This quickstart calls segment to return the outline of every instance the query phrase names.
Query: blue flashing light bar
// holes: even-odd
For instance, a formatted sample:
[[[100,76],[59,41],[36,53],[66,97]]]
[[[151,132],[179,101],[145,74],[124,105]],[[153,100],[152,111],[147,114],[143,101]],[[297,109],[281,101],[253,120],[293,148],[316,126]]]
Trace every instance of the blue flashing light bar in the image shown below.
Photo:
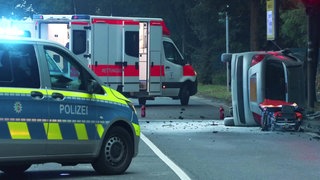
[[[33,19],[44,19],[43,15],[39,14],[34,14],[33,17]]]
[[[0,28],[0,35],[10,36],[23,37],[31,37],[31,33],[28,31],[26,31],[14,28]]]
[[[73,15],[71,19],[76,19],[85,20],[89,20],[90,19],[90,15],[80,14],[75,14],[77,15]]]

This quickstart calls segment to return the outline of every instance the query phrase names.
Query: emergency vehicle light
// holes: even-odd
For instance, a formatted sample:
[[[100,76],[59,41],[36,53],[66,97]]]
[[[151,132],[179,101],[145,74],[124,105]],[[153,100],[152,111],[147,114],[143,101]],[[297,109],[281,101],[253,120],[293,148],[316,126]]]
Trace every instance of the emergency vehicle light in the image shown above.
[[[21,30],[14,28],[6,28],[4,29],[0,28],[0,35],[13,36],[24,36],[25,34],[26,33],[22,30]]]
[[[77,15],[73,15],[71,19],[90,19],[90,16],[88,15],[83,14],[79,14]]]
[[[43,15],[38,14],[34,14],[33,17],[33,19],[44,19]]]

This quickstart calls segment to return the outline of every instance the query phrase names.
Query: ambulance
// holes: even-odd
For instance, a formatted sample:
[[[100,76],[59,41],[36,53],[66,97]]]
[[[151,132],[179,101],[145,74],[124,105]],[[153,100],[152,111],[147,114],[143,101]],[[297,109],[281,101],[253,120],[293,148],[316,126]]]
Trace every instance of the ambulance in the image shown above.
[[[67,47],[92,69],[102,80],[105,84],[117,90],[130,98],[139,98],[139,104],[145,104],[147,100],[153,100],[157,97],[169,97],[175,99],[180,99],[181,105],[188,105],[190,96],[196,94],[197,90],[197,75],[194,69],[184,58],[174,43],[170,38],[170,33],[163,19],[157,18],[123,17],[83,15],[34,15],[33,18],[35,25],[35,32],[32,36],[42,39],[47,39],[55,41]]]

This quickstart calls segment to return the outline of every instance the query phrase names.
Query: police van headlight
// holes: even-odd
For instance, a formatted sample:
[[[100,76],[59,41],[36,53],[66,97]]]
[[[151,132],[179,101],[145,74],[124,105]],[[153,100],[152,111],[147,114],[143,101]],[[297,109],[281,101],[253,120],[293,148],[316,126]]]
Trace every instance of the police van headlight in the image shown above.
[[[137,113],[135,107],[133,103],[129,101],[127,101],[128,106],[130,107],[135,114]]]

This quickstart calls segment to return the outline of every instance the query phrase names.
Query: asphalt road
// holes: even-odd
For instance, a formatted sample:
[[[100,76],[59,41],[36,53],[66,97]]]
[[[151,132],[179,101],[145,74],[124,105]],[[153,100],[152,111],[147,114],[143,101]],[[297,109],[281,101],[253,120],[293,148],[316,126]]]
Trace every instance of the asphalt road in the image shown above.
[[[259,127],[225,127],[222,120],[218,120],[218,109],[220,104],[211,100],[194,97],[190,101],[190,106],[179,106],[180,102],[166,98],[161,98],[154,101],[147,101],[146,117],[139,119],[142,133],[138,156],[134,160],[125,174],[118,176],[103,176],[97,175],[89,164],[63,167],[54,163],[34,165],[22,176],[16,177],[7,177],[1,173],[0,179],[98,179],[166,179],[170,180],[181,179],[275,179],[320,179],[320,144],[319,137],[314,134],[295,132],[262,132]],[[138,105],[137,112],[140,113]]]

